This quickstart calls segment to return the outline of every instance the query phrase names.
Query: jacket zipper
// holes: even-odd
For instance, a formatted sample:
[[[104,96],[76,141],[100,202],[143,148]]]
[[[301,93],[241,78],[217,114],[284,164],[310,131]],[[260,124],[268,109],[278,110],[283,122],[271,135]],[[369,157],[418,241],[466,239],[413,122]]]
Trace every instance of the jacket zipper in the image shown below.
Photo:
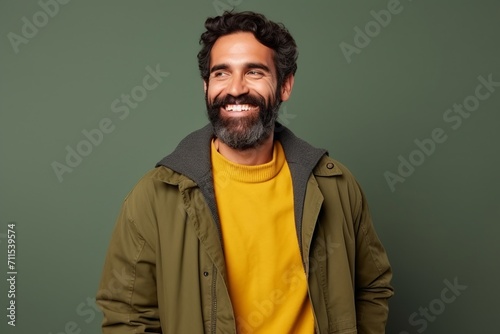
[[[212,287],[211,291],[212,293],[212,302],[211,323],[211,332],[212,334],[216,334],[216,327],[217,311],[217,307],[216,286],[216,282],[217,270],[215,266],[216,265],[213,265],[213,270]]]

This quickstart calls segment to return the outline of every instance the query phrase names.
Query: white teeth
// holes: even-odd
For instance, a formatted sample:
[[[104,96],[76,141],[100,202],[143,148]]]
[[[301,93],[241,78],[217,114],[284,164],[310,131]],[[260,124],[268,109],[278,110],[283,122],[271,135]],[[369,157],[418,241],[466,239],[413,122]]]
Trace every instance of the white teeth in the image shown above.
[[[234,105],[226,105],[225,109],[228,111],[235,111],[239,112],[243,111],[247,111],[251,109],[251,106],[246,104],[244,105],[235,104],[237,105],[232,104]]]

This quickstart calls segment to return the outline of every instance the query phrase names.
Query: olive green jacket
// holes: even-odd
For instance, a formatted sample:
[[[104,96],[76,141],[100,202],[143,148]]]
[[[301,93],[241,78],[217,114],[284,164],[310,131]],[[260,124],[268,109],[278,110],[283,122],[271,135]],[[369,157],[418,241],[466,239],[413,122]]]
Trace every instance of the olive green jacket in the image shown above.
[[[115,334],[136,333],[193,334],[202,333],[223,334],[236,333],[236,324],[226,283],[226,271],[210,163],[211,126],[207,125],[184,139],[174,151],[143,177],[125,199],[111,239],[96,300],[103,312],[103,333]],[[278,124],[274,137],[282,143],[293,180],[297,237],[308,282],[309,295],[314,311],[317,333],[343,333],[377,334],[384,333],[388,312],[388,299],[394,294],[390,283],[392,272],[385,251],[374,230],[365,198],[356,181],[345,167],[328,157],[325,151],[314,148],[295,136],[286,128]],[[273,309],[272,299],[255,303],[260,316],[269,316]],[[228,180],[214,180],[221,183]]]

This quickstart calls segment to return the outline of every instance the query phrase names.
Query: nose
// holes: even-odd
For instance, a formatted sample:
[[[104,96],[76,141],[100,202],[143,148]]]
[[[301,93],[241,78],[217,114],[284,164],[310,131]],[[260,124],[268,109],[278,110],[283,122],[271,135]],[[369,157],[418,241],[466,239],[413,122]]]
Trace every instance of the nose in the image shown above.
[[[237,75],[233,75],[228,85],[227,89],[227,93],[233,96],[239,96],[248,93],[249,91],[247,84],[245,80],[244,76]]]

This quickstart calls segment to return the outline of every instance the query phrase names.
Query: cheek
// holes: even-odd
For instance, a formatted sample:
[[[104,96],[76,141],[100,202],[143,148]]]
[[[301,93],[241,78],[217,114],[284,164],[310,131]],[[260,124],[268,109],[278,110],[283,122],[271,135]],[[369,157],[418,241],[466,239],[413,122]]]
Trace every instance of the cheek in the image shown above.
[[[214,100],[212,99],[220,95],[223,91],[225,86],[222,83],[214,81],[208,85],[207,94],[209,98],[209,99]]]
[[[272,82],[268,81],[260,81],[252,84],[249,88],[255,92],[262,96],[267,97],[269,96],[274,97],[276,92],[276,84]]]
[[[209,101],[212,102],[213,102],[216,97],[220,95],[220,90],[218,90],[214,88],[209,86],[209,88],[207,90],[206,95]]]

